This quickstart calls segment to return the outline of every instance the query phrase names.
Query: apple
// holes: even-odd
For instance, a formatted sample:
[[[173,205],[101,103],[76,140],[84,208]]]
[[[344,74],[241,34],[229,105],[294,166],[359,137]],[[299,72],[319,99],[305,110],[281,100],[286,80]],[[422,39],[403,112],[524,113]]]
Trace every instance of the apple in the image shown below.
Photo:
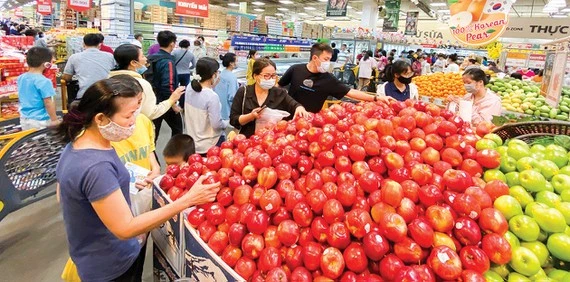
[[[475,148],[479,151],[483,150],[484,149],[494,149],[499,146],[497,144],[495,141],[488,139],[484,138],[477,141],[476,146]]]
[[[464,217],[457,219],[454,226],[453,233],[458,241],[464,246],[471,246],[479,244],[481,237],[481,231],[479,227],[475,221],[469,218]]]
[[[367,257],[365,253],[365,250],[361,244],[353,242],[343,251],[343,255],[346,266],[349,270],[355,273],[361,273],[368,268],[368,262]]]
[[[498,234],[494,233],[491,233],[484,236],[482,240],[482,248],[489,258],[490,261],[497,264],[504,264],[508,263],[511,259],[512,255],[511,250],[511,246],[505,238]]]
[[[436,275],[445,280],[453,280],[457,279],[461,275],[462,269],[462,264],[460,259],[457,253],[450,248],[446,246],[438,246],[433,248],[427,260],[428,266],[432,268]]]
[[[509,264],[517,273],[527,276],[531,276],[537,274],[541,269],[541,265],[539,260],[533,252],[528,249],[524,247],[517,247],[512,250],[512,259]]]
[[[379,223],[381,229],[384,233],[383,234],[385,237],[393,242],[401,242],[406,236],[408,230],[404,219],[399,215],[395,213],[388,212],[383,214],[382,218]]]
[[[236,263],[234,269],[238,275],[239,274],[243,279],[249,280],[247,279],[251,278],[256,270],[256,266],[255,262],[251,259],[246,257],[241,257]]]
[[[442,232],[449,232],[453,229],[454,223],[453,216],[451,212],[447,209],[441,206],[434,205],[427,208],[425,213],[427,220],[435,231]]]
[[[379,261],[384,255],[388,253],[390,247],[388,242],[379,232],[373,231],[366,234],[362,240],[365,253],[368,258],[374,261]]]
[[[454,251],[457,250],[457,246],[455,241],[448,235],[444,233],[438,232],[434,232],[434,241],[433,246],[447,246],[454,250]]]
[[[520,185],[519,174],[518,172],[514,171],[513,172],[509,172],[505,174],[506,182],[509,187]]]
[[[490,270],[484,273],[484,277],[487,282],[504,282],[505,280],[500,275],[495,272]],[[466,281],[468,281],[467,279]]]
[[[399,258],[405,263],[419,263],[421,259],[422,253],[422,248],[414,241],[408,238],[404,238],[401,242],[394,244],[394,253]]]
[[[517,160],[512,157],[508,156],[502,156],[501,159],[500,168],[503,173],[513,172],[517,170]]]
[[[460,251],[459,255],[464,269],[476,271],[478,273],[484,273],[490,269],[490,263],[489,259],[483,250],[475,246],[464,246]]]
[[[533,214],[533,217],[536,221],[540,227],[540,229],[546,232],[553,233],[557,233],[564,232],[567,226],[566,221],[564,216],[561,212],[554,208],[547,208],[539,210],[541,211]]]
[[[494,150],[489,149],[485,149],[483,150],[478,152],[476,156],[476,158],[477,162],[481,164],[484,168],[494,169],[500,166],[500,156],[498,152]]]
[[[530,149],[528,145],[522,141],[518,140],[514,141],[512,140],[508,143],[508,147],[507,154],[517,160],[518,160],[524,157],[528,157],[530,154]]]
[[[388,254],[390,255],[385,256],[380,262],[379,266],[380,270],[379,272],[382,277],[383,278],[388,281],[393,281],[396,277],[402,270],[405,266],[405,265],[397,256],[393,254]]]
[[[557,194],[561,194],[566,190],[570,190],[570,173],[569,175],[563,174],[557,174],[552,177],[551,182],[552,185]],[[566,167],[570,168],[570,165]]]
[[[547,264],[549,257],[550,254],[545,244],[542,243],[537,241],[533,241],[535,242],[521,242],[521,246],[526,248],[532,251],[536,256],[539,260],[540,264],[544,267]]]
[[[492,232],[497,234],[502,235],[506,233],[509,227],[508,223],[502,213],[498,210],[494,208],[487,208],[482,210],[478,221],[480,228],[484,231],[488,233]]]
[[[450,190],[456,192],[463,192],[469,187],[473,185],[472,176],[466,172],[461,170],[455,170],[451,169],[446,171],[443,175],[444,185]]]
[[[341,276],[344,270],[345,266],[345,262],[342,253],[337,249],[333,247],[329,247],[323,251],[320,262],[320,267],[322,271],[323,275],[331,279],[335,279]]]
[[[540,228],[536,221],[532,218],[526,215],[517,215],[512,217],[509,221],[509,226],[510,231],[514,233],[517,237],[524,241],[531,242],[537,240],[540,233]]]
[[[533,169],[536,167],[538,162],[533,158],[529,156],[530,157],[523,157],[517,160],[516,162],[517,170],[520,172]]]
[[[542,191],[535,194],[535,201],[541,203],[542,203],[550,207],[555,207],[562,202],[561,197],[557,194],[553,192],[547,191]]]
[[[523,214],[521,205],[520,204],[515,198],[509,195],[505,195],[498,197],[494,202],[494,208],[500,211],[505,217],[508,220],[517,215],[521,215]]]
[[[547,247],[551,255],[559,259],[567,262],[570,261],[570,254],[568,251],[570,247],[570,236],[566,234],[562,233],[556,233],[549,236],[547,243]]]
[[[520,203],[522,208],[526,208],[527,205],[533,202],[534,202],[534,200],[532,196],[524,187],[517,185],[512,187],[509,190],[509,194],[513,197]]]

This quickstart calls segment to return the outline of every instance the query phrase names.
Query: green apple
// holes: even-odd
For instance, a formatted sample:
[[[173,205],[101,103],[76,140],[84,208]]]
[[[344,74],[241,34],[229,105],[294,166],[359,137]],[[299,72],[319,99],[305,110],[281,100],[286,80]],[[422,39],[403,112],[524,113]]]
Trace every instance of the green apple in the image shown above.
[[[545,190],[546,180],[542,174],[537,171],[533,170],[526,170],[519,173],[519,180],[522,186],[530,192],[538,192],[544,190]]]
[[[558,210],[564,215],[566,222],[567,225],[570,225],[570,202],[560,202],[554,207]]]
[[[485,272],[483,276],[487,282],[504,282],[503,278],[500,275],[493,271],[489,270],[490,271]]]
[[[508,147],[506,146],[501,146],[494,149],[499,153],[501,157],[506,156],[509,154],[507,153]]]
[[[520,144],[515,144],[509,143],[507,151],[507,154],[517,160],[521,159],[521,158],[530,156],[530,150],[526,144],[524,146]]]
[[[565,281],[563,280],[564,276],[565,276],[570,273],[566,271],[552,268],[548,272],[548,277],[557,281]]]
[[[498,147],[497,143],[495,141],[488,139],[481,139],[476,142],[476,149],[479,151],[486,149],[494,149]]]
[[[536,194],[535,197],[536,202],[537,202],[545,204],[551,208],[556,207],[557,204],[561,203],[561,197],[557,194],[553,192],[547,191],[541,191]]]
[[[513,171],[505,174],[505,177],[507,181],[507,185],[510,187],[517,186],[515,185],[520,185],[519,177],[519,173],[515,171]]]
[[[511,272],[508,276],[507,282],[531,282],[531,280],[525,276],[515,272]]]
[[[489,182],[493,180],[499,180],[505,182],[506,182],[506,178],[504,174],[498,169],[491,169],[484,172],[483,178],[485,182]]]
[[[547,208],[537,213],[533,213],[533,217],[536,221],[542,230],[546,231],[544,232],[555,233],[564,232],[566,228],[566,220],[561,212],[554,208]]]
[[[547,181],[545,184],[545,188],[544,191],[548,191],[553,192],[555,191],[551,183]]]
[[[529,156],[527,157],[523,157],[517,160],[516,163],[517,170],[520,172],[533,169],[537,166],[537,161],[533,158]]]
[[[517,161],[513,158],[509,156],[501,156],[500,169],[502,172],[506,173],[513,172],[517,170]]]
[[[534,219],[529,216],[525,215],[517,215],[512,217],[509,221],[509,230],[519,238],[524,241],[531,242],[537,240],[540,233],[540,227]]]
[[[533,252],[528,249],[524,247],[517,247],[512,250],[512,258],[509,264],[516,272],[525,276],[533,276],[541,270],[541,265],[539,260]]]
[[[562,150],[558,149],[555,147],[551,147],[551,145],[550,145],[546,148],[545,155],[545,159],[553,161],[560,169],[568,164],[568,158],[569,158],[566,151],[562,149]]]
[[[536,160],[540,160],[545,159],[545,153],[541,152],[535,152],[530,154],[530,157]]]
[[[562,174],[558,174],[552,177],[551,183],[556,193],[560,194],[565,190],[570,189],[570,175]]]
[[[558,145],[554,144],[550,144],[546,146],[546,151],[557,151],[566,154],[568,153],[568,151],[562,147]]]
[[[515,198],[521,205],[522,208],[524,208],[530,203],[534,202],[534,200],[530,193],[520,185],[512,186],[508,184],[511,188],[509,188],[509,194]],[[515,173],[517,172],[513,172],[511,173]],[[508,175],[507,173],[507,177],[508,179]]]
[[[553,256],[559,259],[567,262],[570,261],[570,236],[566,234],[562,233],[556,233],[549,236],[547,243],[547,247],[551,254]]]
[[[570,176],[570,165],[568,165],[563,167],[559,170],[559,174],[562,174]]]
[[[528,277],[531,281],[533,281],[548,282],[552,280],[549,278],[548,277],[543,269],[540,269],[535,275]]]
[[[501,137],[498,135],[494,133],[488,133],[482,138],[487,139],[494,141],[497,145],[497,146],[501,146],[503,145],[503,141]]]
[[[502,278],[506,278],[510,272],[510,270],[507,264],[499,265],[492,263],[491,264],[490,270],[496,273]]]
[[[515,198],[509,195],[502,195],[496,199],[494,203],[494,207],[502,213],[508,221],[509,219],[517,215],[521,215],[523,214],[521,205],[520,204]]]
[[[548,206],[542,203],[536,202],[531,202],[530,204],[529,202],[525,208],[525,214],[531,217],[535,216],[533,215],[542,212],[543,210],[548,208]]]
[[[541,229],[539,236],[537,240],[538,241],[546,243],[545,242],[547,241],[549,234],[543,230]]]
[[[511,246],[511,248],[514,248],[520,246],[520,241],[518,237],[512,232],[511,231],[507,231],[503,236],[509,243]],[[514,218],[517,216],[513,217]]]
[[[562,201],[566,202],[570,202],[570,189],[565,189],[567,190],[562,191],[562,193],[560,193],[562,200]]]
[[[546,150],[546,147],[542,145],[538,144],[534,145],[533,145],[530,150],[533,153],[538,152],[542,152],[543,154]]]
[[[510,139],[507,144],[508,146],[515,145],[521,146],[526,150],[530,150],[530,149],[529,145],[525,142],[519,139]]]
[[[568,227],[566,228],[564,233],[570,236],[570,226],[566,226]]]
[[[535,242],[521,242],[521,246],[526,248],[530,250],[536,255],[539,260],[541,264],[541,266],[545,266],[548,262],[548,258],[550,254],[546,246],[546,245],[541,242],[537,241],[533,241]]]
[[[539,169],[542,174],[547,180],[551,180],[553,177],[559,173],[559,169],[557,165],[553,162],[549,160],[542,160],[537,162],[536,163],[536,168]]]

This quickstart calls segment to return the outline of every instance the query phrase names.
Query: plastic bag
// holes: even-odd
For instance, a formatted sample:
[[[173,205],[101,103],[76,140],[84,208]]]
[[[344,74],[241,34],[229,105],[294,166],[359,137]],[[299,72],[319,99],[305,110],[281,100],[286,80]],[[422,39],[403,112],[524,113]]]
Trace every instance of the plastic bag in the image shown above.
[[[290,116],[290,113],[285,111],[274,109],[269,108],[265,108],[261,113],[259,118],[256,121],[256,133],[260,130],[265,128],[272,127],[278,122],[284,118]]]

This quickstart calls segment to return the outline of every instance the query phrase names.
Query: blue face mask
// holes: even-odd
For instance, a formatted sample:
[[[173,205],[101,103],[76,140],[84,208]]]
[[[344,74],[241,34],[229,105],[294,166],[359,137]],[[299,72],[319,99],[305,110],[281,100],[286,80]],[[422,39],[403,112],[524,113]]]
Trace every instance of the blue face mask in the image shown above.
[[[141,67],[136,69],[136,72],[142,75],[143,74],[147,71],[148,68],[145,66],[141,66]]]

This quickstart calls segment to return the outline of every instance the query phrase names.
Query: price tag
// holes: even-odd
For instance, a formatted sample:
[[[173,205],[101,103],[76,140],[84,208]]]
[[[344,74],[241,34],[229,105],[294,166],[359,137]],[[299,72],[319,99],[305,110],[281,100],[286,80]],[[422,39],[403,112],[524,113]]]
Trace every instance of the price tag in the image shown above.
[[[430,102],[430,98],[427,96],[421,96],[421,100],[424,102],[429,103]]]
[[[439,98],[435,98],[433,102],[435,104],[439,106],[443,106],[444,104],[443,105],[443,100]]]

